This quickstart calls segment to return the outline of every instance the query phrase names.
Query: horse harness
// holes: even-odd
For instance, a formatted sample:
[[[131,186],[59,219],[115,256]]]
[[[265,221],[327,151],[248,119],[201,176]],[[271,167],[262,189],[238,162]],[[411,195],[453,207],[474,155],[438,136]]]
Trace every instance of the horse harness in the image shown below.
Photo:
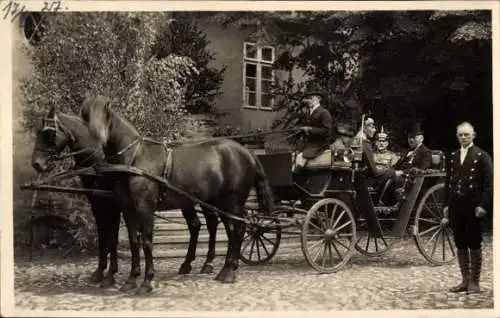
[[[172,170],[173,160],[173,156],[172,152],[173,148],[167,146],[167,144],[147,137],[139,136],[138,138],[128,145],[121,150],[117,152],[114,156],[121,155],[134,146],[135,146],[134,151],[131,158],[127,164],[131,166],[134,162],[138,152],[144,141],[147,141],[158,145],[162,145],[165,151],[164,163],[162,171],[161,176],[165,177],[169,181],[171,176]]]

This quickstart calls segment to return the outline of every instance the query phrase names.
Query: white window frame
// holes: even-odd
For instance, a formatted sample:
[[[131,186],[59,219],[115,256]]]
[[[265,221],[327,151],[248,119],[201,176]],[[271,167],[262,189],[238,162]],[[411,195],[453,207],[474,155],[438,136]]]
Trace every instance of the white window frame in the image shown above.
[[[272,68],[275,61],[275,48],[271,46],[266,46],[258,47],[256,43],[243,41],[243,79],[242,84],[243,104],[243,108],[248,109],[253,109],[269,111],[273,111],[274,102],[274,98],[270,98],[270,106],[261,106],[261,100],[262,90],[261,85],[262,77],[262,66],[266,66]],[[247,78],[246,73],[246,65],[249,64],[256,65],[256,78],[255,76],[256,86],[255,90],[256,98],[256,105],[246,105],[248,99],[247,96],[246,82]],[[257,55],[256,58],[247,58],[247,45],[252,45],[256,47],[256,51]],[[265,60],[262,57],[262,48],[271,49],[272,54],[271,61]],[[273,68],[271,72],[272,79],[271,80],[272,86],[275,82],[275,72]]]

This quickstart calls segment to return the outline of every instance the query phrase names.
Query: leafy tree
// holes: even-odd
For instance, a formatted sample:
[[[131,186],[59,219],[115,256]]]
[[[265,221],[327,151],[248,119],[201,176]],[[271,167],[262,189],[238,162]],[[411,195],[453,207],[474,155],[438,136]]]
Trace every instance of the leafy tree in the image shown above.
[[[176,12],[172,14],[173,20],[170,24],[166,25],[160,30],[154,49],[158,58],[162,59],[171,54],[188,57],[191,58],[195,66],[199,71],[199,75],[188,83],[185,94],[186,106],[187,110],[192,113],[205,112],[213,110],[213,104],[214,98],[220,94],[219,88],[224,79],[223,75],[227,67],[225,65],[220,69],[208,66],[215,58],[215,54],[207,48],[209,44],[206,34],[200,30],[195,17],[192,13]]]
[[[23,92],[27,102],[25,110],[28,128],[32,126],[29,119],[47,109],[49,105],[56,105],[63,111],[77,111],[86,91],[104,94],[114,100],[114,107],[134,123],[143,134],[152,135],[160,135],[178,125],[180,117],[185,116],[182,104],[186,84],[199,73],[190,58],[172,54],[160,60],[153,55],[153,45],[157,41],[158,29],[169,22],[168,15],[164,13],[117,13],[104,13],[70,13],[46,15],[44,21],[45,33],[42,41],[28,52],[33,62],[34,73],[24,80]]]

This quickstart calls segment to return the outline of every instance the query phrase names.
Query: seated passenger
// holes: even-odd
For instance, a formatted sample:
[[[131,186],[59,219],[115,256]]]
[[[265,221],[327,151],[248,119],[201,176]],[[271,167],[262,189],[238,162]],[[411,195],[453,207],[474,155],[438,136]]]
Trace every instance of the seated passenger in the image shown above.
[[[363,143],[363,162],[366,164],[367,168],[363,175],[369,178],[374,178],[377,184],[384,186],[389,181],[391,181],[388,191],[394,193],[396,188],[402,187],[402,180],[403,171],[394,169],[392,166],[385,169],[381,169],[377,167],[374,157],[374,153],[370,139],[373,138],[376,131],[374,119],[367,117],[364,122],[363,129],[359,131],[355,138],[357,137],[362,139]],[[396,205],[399,202],[395,202]]]
[[[374,158],[377,168],[382,169],[386,169],[394,166],[398,161],[398,156],[393,152],[388,149],[389,142],[388,139],[388,134],[384,132],[383,126],[380,132],[376,134],[376,139],[375,144],[376,148],[374,152]]]
[[[331,141],[332,135],[333,120],[329,111],[320,105],[323,94],[321,92],[313,91],[303,95],[302,101],[307,105],[308,115],[305,121],[305,125],[299,128],[305,133],[305,145],[303,150],[297,155],[294,170],[299,169],[305,166],[308,159],[312,159],[316,157],[329,147]]]
[[[424,138],[424,133],[421,129],[419,123],[416,123],[413,128],[408,134],[408,143],[411,149],[407,153],[402,156],[396,165],[397,169],[405,170],[418,169],[422,170],[430,168],[432,163],[432,151],[423,144]]]

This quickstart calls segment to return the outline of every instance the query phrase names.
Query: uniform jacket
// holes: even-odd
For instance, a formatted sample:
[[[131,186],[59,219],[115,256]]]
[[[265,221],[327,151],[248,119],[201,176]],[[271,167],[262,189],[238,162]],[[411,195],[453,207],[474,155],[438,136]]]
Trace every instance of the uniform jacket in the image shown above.
[[[392,167],[398,160],[397,155],[393,152],[388,150],[384,150],[386,151],[380,152],[375,151],[374,154],[374,158],[376,165],[379,169],[386,169]]]
[[[405,170],[409,169],[413,167],[420,169],[430,169],[432,162],[432,151],[423,144],[422,144],[410,153],[410,151],[406,152],[400,159],[396,166],[399,169]]]
[[[306,137],[305,146],[303,150],[303,154],[304,158],[310,159],[314,158],[329,147],[332,139],[333,127],[333,121],[331,115],[328,110],[323,107],[319,106],[308,116],[304,125],[312,127],[312,130],[308,133]]]
[[[375,161],[373,148],[371,142],[367,140],[363,140],[363,160],[366,165],[367,169],[365,175],[369,177],[373,177],[380,180],[386,180],[393,177],[395,173],[395,170],[391,168],[381,169],[378,168]]]
[[[449,205],[452,200],[458,196],[463,196],[471,200],[476,204],[487,210],[491,210],[493,189],[493,166],[491,157],[485,151],[474,145],[468,150],[462,166],[460,159],[460,150],[453,152],[449,158],[446,167],[447,172],[445,181],[446,193],[445,204]]]

